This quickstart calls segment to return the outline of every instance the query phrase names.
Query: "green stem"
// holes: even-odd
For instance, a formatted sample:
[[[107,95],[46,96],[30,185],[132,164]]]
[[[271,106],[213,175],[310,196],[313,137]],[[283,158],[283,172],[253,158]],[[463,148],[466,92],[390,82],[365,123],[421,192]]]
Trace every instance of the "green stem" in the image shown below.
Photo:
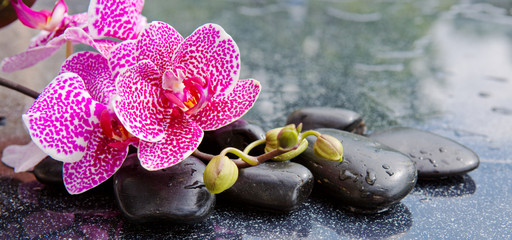
[[[39,96],[40,93],[38,92],[23,86],[14,82],[0,77],[0,85],[19,92],[24,94],[35,99]]]
[[[260,163],[256,158],[245,153],[236,148],[230,147],[226,148],[218,155],[224,156],[228,153],[231,153],[237,156],[242,160],[247,163],[253,166],[256,165],[258,165]]]
[[[243,152],[246,154],[249,154],[250,151],[256,147],[262,144],[266,143],[266,139],[259,139],[261,140],[257,140],[251,143],[245,148]]]
[[[301,139],[298,141],[300,142],[307,137],[313,135],[317,137],[320,137],[321,134],[319,132],[312,130],[308,130],[308,131],[301,133]]]

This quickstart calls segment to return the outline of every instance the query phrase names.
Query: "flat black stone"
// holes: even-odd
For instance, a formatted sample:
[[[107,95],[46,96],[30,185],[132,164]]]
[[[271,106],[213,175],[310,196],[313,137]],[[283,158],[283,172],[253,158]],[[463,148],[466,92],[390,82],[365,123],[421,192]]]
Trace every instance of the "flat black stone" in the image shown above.
[[[303,130],[307,130],[321,128],[332,128],[359,134],[364,134],[366,131],[366,127],[360,114],[350,110],[339,108],[317,107],[313,107],[309,108],[305,108],[297,110],[290,114],[287,119],[287,125],[292,123],[297,125],[302,122],[303,126]]]
[[[233,147],[241,150],[254,141],[262,139],[265,137],[265,131],[260,126],[252,124],[243,119],[239,119],[228,125],[213,131],[205,131],[203,139],[198,149],[203,152],[213,154],[215,155],[220,153],[224,148]],[[257,148],[250,152],[255,155],[263,153],[263,146],[259,149]]]
[[[269,210],[280,211],[289,211],[298,208],[308,197],[312,190],[314,182],[313,174],[305,167],[300,164],[287,161],[285,162],[266,162],[254,167],[240,169],[237,181],[231,188],[222,193],[222,196],[230,200],[234,200]]]
[[[133,154],[128,156],[123,166],[114,176],[114,192],[118,202],[119,208],[124,214],[129,219],[140,222],[152,222],[161,221],[177,223],[191,223],[200,222],[204,220],[209,216],[213,209],[215,204],[215,195],[210,194],[204,185],[203,178],[202,179],[205,166],[200,160],[194,157],[189,157],[182,162],[172,167],[166,169],[155,171],[148,171],[138,164],[138,160],[137,155]]]
[[[47,185],[61,186],[64,187],[63,178],[63,162],[54,159],[48,156],[35,166],[33,172],[35,176],[38,181]]]
[[[331,135],[342,141],[344,149],[343,162],[330,161],[316,156],[313,152],[313,144],[317,137],[308,137],[310,144],[304,153],[302,153],[296,160],[310,169],[315,177],[317,184],[326,189],[328,193],[340,200],[340,204],[350,210],[361,212],[378,212],[386,210],[393,204],[405,197],[414,188],[417,178],[415,164],[408,156],[366,137],[335,129],[317,129],[319,133]]]
[[[370,138],[374,139],[403,153],[409,155],[412,160],[416,162],[416,166],[418,171],[418,177],[423,178],[436,178],[464,174],[477,168],[480,161],[478,155],[465,146],[452,140],[436,134],[417,129],[404,127],[397,127],[376,132],[371,134]]]

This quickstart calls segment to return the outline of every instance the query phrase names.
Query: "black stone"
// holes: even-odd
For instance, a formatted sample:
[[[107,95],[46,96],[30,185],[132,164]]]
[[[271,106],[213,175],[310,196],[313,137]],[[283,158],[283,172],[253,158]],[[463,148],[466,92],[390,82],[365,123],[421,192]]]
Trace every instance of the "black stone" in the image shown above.
[[[0,116],[0,126],[2,126],[6,124],[6,118],[2,116]]]
[[[321,128],[332,128],[359,134],[364,134],[366,131],[366,127],[361,115],[350,110],[339,108],[315,107],[310,108],[305,108],[297,110],[290,114],[287,119],[287,124],[293,123],[297,125],[302,122],[303,126],[303,130],[307,130]]]
[[[406,196],[414,187],[417,179],[415,164],[409,157],[399,152],[366,137],[335,129],[317,129],[319,133],[331,135],[342,141],[344,152],[342,162],[330,161],[316,156],[313,152],[313,144],[317,137],[312,136],[307,138],[310,144],[304,153],[298,156],[297,161],[310,169],[315,177],[316,183],[325,189],[330,194],[337,198],[343,206],[350,210],[361,212],[380,212],[388,209],[392,204],[396,203]]]
[[[35,176],[38,181],[47,185],[61,186],[64,187],[63,178],[63,162],[55,160],[48,156],[35,166],[33,172]]]
[[[243,119],[239,119],[228,125],[213,131],[205,131],[204,137],[198,149],[203,152],[213,154],[215,155],[220,153],[224,148],[231,147],[237,148],[241,150],[254,141],[265,138],[265,131],[259,126],[249,123]],[[250,154],[255,155],[263,153],[263,147],[254,149]]]
[[[240,169],[237,181],[231,188],[222,193],[222,196],[230,200],[235,200],[240,202],[249,204],[253,206],[275,211],[289,211],[297,208],[307,199],[311,192],[314,184],[313,174],[305,167],[296,163],[287,161],[285,162],[266,162],[257,166]]]
[[[182,162],[176,165],[166,169],[155,171],[148,171],[139,165],[137,155],[133,154],[128,156],[123,166],[114,176],[114,192],[120,209],[126,217],[134,221],[141,222],[151,222],[162,221],[176,223],[193,223],[200,222],[207,218],[213,210],[215,203],[215,195],[210,194],[204,185],[203,178],[203,173],[206,166],[200,160],[194,157],[189,157]]]
[[[409,155],[412,160],[416,162],[416,166],[418,171],[418,177],[423,178],[436,178],[463,174],[476,169],[479,165],[480,160],[476,153],[465,146],[452,140],[436,134],[418,129],[403,127],[398,127],[372,133],[370,137],[405,154]]]

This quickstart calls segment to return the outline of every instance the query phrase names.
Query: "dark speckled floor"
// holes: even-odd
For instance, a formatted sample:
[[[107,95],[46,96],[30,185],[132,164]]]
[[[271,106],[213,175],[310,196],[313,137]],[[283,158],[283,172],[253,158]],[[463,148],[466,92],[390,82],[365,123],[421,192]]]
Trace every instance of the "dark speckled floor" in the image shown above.
[[[420,128],[451,138],[472,148],[481,158],[480,167],[466,175],[435,181],[420,181],[411,194],[387,212],[375,215],[358,215],[347,212],[333,200],[326,198],[318,190],[297,210],[288,214],[272,214],[241,206],[233,206],[220,200],[213,215],[202,223],[195,225],[143,225],[128,222],[121,216],[107,187],[76,196],[70,196],[62,190],[49,188],[37,182],[28,174],[14,174],[4,167],[0,170],[0,238],[73,238],[178,239],[352,239],[383,238],[424,239],[508,239],[512,234],[512,190],[510,186],[512,171],[512,61],[512,3],[503,0],[483,1],[346,1],[327,0],[321,1],[292,0],[284,1],[180,1],[146,1],[144,13],[149,21],[160,20],[170,23],[185,36],[204,23],[212,21],[223,26],[240,46],[242,63],[241,78],[256,78],[263,84],[263,90],[258,101],[245,118],[268,129],[285,123],[286,115],[297,108],[313,106],[343,107],[359,112],[364,116],[370,131],[399,125]],[[16,114],[24,108],[3,102],[0,106],[0,115],[7,118],[0,123],[1,148],[9,141],[19,143],[26,139]],[[82,11],[88,6],[78,1],[69,1],[73,11]],[[7,138],[8,128],[14,127],[20,138]],[[1,48],[0,57],[8,56],[7,50]],[[51,5],[51,1],[39,0],[39,4]],[[0,37],[12,30],[1,29]],[[16,78],[16,73],[2,76]],[[0,97],[8,93],[1,91]]]

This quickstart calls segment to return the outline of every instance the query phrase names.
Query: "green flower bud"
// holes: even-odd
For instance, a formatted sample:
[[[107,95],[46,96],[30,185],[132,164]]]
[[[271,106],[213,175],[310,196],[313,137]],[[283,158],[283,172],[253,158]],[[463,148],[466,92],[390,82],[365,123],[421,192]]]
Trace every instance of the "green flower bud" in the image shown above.
[[[220,193],[234,185],[238,177],[238,168],[234,162],[227,157],[218,155],[211,159],[205,169],[203,176],[203,180],[208,191],[213,194],[217,194]]]
[[[318,156],[334,161],[342,161],[343,153],[343,147],[340,141],[334,137],[333,137],[329,135],[321,134],[317,139],[313,147],[314,153]]]
[[[266,142],[265,151],[268,152],[278,148],[278,142],[277,137],[279,133],[283,128],[274,128],[276,129],[269,130],[266,134]]]
[[[299,134],[296,129],[295,124],[290,124],[281,129],[281,130],[277,136],[278,146],[281,148],[285,149],[293,147],[297,144],[299,140],[298,137]]]
[[[272,158],[272,160],[277,161],[285,161],[290,160],[296,157],[306,150],[308,145],[308,141],[305,139],[303,139],[300,144],[298,148],[294,150],[290,151]],[[266,148],[265,147],[265,151],[268,152]]]

